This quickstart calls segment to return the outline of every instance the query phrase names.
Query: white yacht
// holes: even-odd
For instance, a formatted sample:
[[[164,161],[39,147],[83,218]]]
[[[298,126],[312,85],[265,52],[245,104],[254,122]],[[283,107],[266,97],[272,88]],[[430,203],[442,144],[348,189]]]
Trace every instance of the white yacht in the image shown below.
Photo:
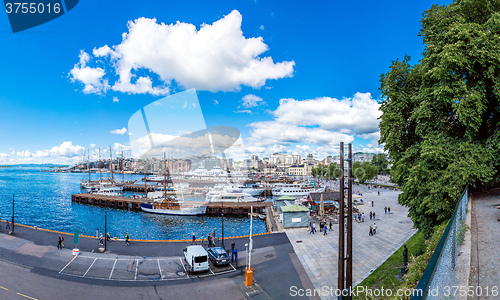
[[[186,201],[180,200],[174,197],[169,197],[165,198],[159,199],[153,201],[141,203],[141,210],[145,212],[157,214],[169,215],[192,216],[196,216],[205,215],[207,206],[205,205],[199,205],[196,203],[190,203],[190,201]]]
[[[208,191],[206,195],[206,200],[209,201],[216,195],[219,195],[225,193],[241,193],[248,194],[251,196],[256,197],[260,196],[261,192],[265,189],[264,188],[260,188],[248,187],[241,185],[216,185]]]
[[[315,186],[315,184],[311,183],[288,184],[282,184],[278,183],[272,190],[273,196],[282,196],[286,195],[291,196],[297,196],[297,197],[309,195],[311,192],[324,192],[324,188],[320,188]]]
[[[82,181],[81,186],[81,188],[87,189],[91,191],[102,191],[119,192],[123,191],[123,185],[115,183],[108,181]]]

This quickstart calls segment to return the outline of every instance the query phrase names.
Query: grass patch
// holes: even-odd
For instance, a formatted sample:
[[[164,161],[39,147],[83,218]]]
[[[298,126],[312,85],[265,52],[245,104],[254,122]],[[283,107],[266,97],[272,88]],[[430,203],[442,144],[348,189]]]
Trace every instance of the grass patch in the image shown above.
[[[399,270],[403,267],[403,246],[402,246],[379,267],[359,284],[359,286],[364,286],[370,289],[380,289],[382,286],[385,289],[396,289],[400,286],[400,282],[395,277],[395,275],[399,274]],[[408,257],[421,255],[426,247],[425,242],[425,238],[422,232],[418,231],[405,243],[408,249]],[[353,297],[353,299],[367,299],[363,296]]]

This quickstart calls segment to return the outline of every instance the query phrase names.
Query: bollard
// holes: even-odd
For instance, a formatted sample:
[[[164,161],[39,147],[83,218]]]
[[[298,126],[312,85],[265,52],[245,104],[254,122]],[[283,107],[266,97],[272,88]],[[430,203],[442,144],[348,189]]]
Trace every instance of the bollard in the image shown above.
[[[245,283],[247,287],[252,286],[253,284],[253,268],[247,268],[245,272]]]

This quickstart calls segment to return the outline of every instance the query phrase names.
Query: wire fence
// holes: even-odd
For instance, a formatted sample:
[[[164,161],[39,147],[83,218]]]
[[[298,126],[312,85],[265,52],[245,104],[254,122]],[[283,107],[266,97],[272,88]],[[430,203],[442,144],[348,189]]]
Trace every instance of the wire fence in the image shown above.
[[[422,277],[416,289],[422,291],[422,294],[411,298],[412,300],[429,299],[445,299],[444,294],[446,292],[443,287],[449,287],[458,286],[458,280],[456,274],[456,264],[460,248],[463,242],[465,231],[465,221],[467,212],[468,200],[468,189],[466,188],[463,192],[461,197],[458,202],[448,224]]]

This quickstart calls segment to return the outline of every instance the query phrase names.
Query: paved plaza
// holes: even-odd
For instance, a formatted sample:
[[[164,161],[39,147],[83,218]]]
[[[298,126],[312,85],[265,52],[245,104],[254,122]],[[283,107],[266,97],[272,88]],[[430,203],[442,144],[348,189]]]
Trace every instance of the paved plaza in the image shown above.
[[[379,266],[415,233],[412,221],[407,217],[408,209],[397,204],[397,198],[400,192],[382,188],[371,188],[355,185],[352,190],[362,194],[365,204],[357,207],[365,214],[365,223],[353,222],[353,281],[354,285],[358,284]],[[319,230],[319,224],[316,224],[318,231],[314,234],[310,234],[308,228],[285,229],[287,235],[306,272],[310,278],[315,288],[320,289],[325,286],[337,287],[338,239],[338,224],[334,225],[332,231],[328,231],[326,237]],[[375,236],[369,236],[369,226],[375,222],[378,228]],[[369,211],[375,211],[377,220],[369,220]],[[384,212],[384,206],[390,206],[391,210],[390,215]],[[369,206],[368,202],[374,200],[374,207]],[[330,297],[323,297],[324,300]]]

